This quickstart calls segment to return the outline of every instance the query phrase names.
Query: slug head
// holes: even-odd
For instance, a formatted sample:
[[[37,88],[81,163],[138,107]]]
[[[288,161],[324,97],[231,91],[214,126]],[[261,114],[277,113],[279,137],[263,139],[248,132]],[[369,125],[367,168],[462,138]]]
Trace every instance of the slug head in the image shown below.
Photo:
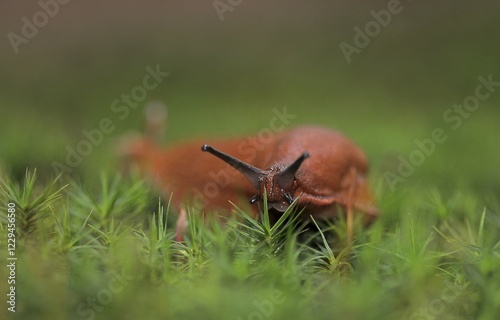
[[[256,194],[250,200],[250,204],[262,202],[265,194],[267,198],[268,207],[276,210],[280,212],[285,212],[294,200],[293,197],[294,192],[297,187],[295,183],[295,174],[304,160],[310,156],[307,152],[303,152],[293,163],[288,166],[281,164],[276,164],[265,170],[254,167],[238,159],[215,149],[208,145],[203,145],[201,149],[214,155],[233,167],[245,176],[256,189]]]

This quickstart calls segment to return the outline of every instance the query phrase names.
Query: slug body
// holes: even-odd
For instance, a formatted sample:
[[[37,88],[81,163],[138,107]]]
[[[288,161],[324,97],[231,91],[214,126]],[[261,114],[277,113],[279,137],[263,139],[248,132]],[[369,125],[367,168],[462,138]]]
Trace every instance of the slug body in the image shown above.
[[[128,142],[125,153],[128,165],[136,165],[145,177],[149,178],[167,199],[171,197],[172,204],[177,208],[191,207],[208,212],[216,211],[221,215],[229,215],[233,207],[229,201],[238,204],[254,191],[251,185],[238,171],[216,158],[200,151],[201,142],[197,141],[186,143],[163,150],[151,141],[146,139],[137,139]],[[225,140],[217,144],[222,148],[229,150],[234,150],[240,145],[240,140]],[[242,160],[251,161],[250,157],[242,155]]]
[[[265,192],[269,208],[274,215],[278,215],[286,210],[296,198],[299,209],[304,209],[304,217],[331,218],[338,214],[339,207],[346,211],[353,210],[362,214],[367,222],[373,220],[378,214],[366,181],[367,161],[361,149],[348,139],[339,133],[326,128],[311,126],[306,126],[283,131],[265,139],[249,138],[215,141],[210,145],[206,145],[201,142],[192,142],[168,149],[159,148],[149,140],[141,139],[127,145],[127,155],[163,192],[167,198],[172,194],[173,204],[179,208],[191,205],[206,212],[216,211],[223,215],[229,214],[233,208],[229,201],[239,205],[262,203]],[[253,215],[258,217],[258,207],[254,205]]]

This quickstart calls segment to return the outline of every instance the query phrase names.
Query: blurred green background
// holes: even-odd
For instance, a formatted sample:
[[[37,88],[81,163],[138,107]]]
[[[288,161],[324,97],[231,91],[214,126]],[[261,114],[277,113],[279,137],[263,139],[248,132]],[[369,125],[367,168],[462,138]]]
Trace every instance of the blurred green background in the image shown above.
[[[355,26],[361,28],[374,19],[370,12],[386,9],[389,1],[242,1],[220,19],[212,1],[72,1],[59,7],[59,11],[26,43],[20,44],[17,55],[9,40],[8,33],[22,35],[23,17],[31,19],[41,8],[38,2],[0,1],[0,23],[3,36],[0,46],[0,166],[15,178],[23,177],[26,167],[37,167],[40,177],[53,176],[52,161],[65,162],[66,146],[75,148],[84,137],[81,131],[97,128],[102,118],[110,118],[117,128],[82,161],[73,174],[91,181],[97,179],[101,170],[117,170],[113,148],[121,134],[141,130],[144,119],[143,106],[151,101],[161,101],[168,106],[167,145],[195,138],[229,137],[255,133],[269,125],[273,109],[286,107],[289,112],[298,115],[289,125],[318,124],[339,129],[359,144],[366,152],[372,165],[372,184],[385,184],[384,171],[397,172],[399,154],[406,158],[416,147],[414,140],[429,138],[434,128],[442,127],[449,136],[399,188],[436,186],[444,190],[465,186],[478,192],[487,191],[496,193],[500,192],[500,152],[498,144],[500,112],[499,108],[500,92],[495,92],[454,131],[443,119],[443,113],[475,92],[479,75],[500,81],[500,43],[498,39],[500,3],[496,1],[401,1],[402,12],[391,17],[391,22],[347,63],[340,46],[342,42],[353,44]],[[158,65],[169,75],[128,117],[121,121],[110,109],[112,102],[138,85],[146,74],[145,67]]]
[[[12,35],[22,36],[24,25],[42,12],[40,1],[0,1],[0,178],[23,179],[27,168],[37,168],[40,185],[51,186],[54,162],[66,163],[67,148],[75,149],[85,138],[83,131],[95,130],[108,117],[115,126],[72,173],[71,186],[57,205],[40,211],[50,217],[40,220],[38,233],[19,240],[19,317],[75,318],[75,306],[108,285],[108,273],[124,261],[138,270],[137,279],[100,317],[153,317],[163,313],[179,318],[199,316],[216,319],[251,314],[250,298],[265,298],[286,270],[300,276],[303,291],[288,293],[290,297],[273,317],[324,318],[399,318],[431,305],[439,296],[443,275],[468,289],[439,316],[448,319],[460,313],[488,320],[498,314],[498,203],[500,192],[499,148],[500,86],[456,127],[442,115],[475,94],[481,76],[500,83],[500,1],[402,1],[389,23],[347,62],[340,43],[354,44],[355,30],[375,21],[371,11],[380,12],[396,1],[280,1],[216,0],[234,6],[220,18],[212,1],[68,1],[14,52]],[[370,181],[383,217],[360,239],[359,260],[344,282],[334,260],[328,276],[297,261],[282,266],[282,257],[254,261],[247,245],[225,237],[197,257],[196,240],[186,247],[189,266],[171,264],[170,253],[185,253],[181,244],[168,241],[158,246],[155,227],[131,221],[151,218],[142,212],[152,212],[143,199],[156,198],[139,182],[127,183],[117,178],[120,167],[114,151],[122,136],[143,130],[145,105],[158,100],[168,106],[165,147],[193,139],[207,140],[253,134],[268,126],[276,108],[297,115],[288,125],[315,124],[339,129],[361,146],[371,162]],[[141,84],[147,68],[158,66],[169,75],[123,120],[111,108],[112,102]],[[392,192],[385,175],[397,172],[402,160],[418,150],[415,141],[429,139],[436,128],[441,128],[448,137]],[[244,260],[224,249],[237,244]],[[103,170],[112,182],[97,186]],[[121,194],[116,206],[109,205],[116,192]],[[59,220],[68,225],[65,231],[57,227]],[[201,234],[210,240],[210,231]]]

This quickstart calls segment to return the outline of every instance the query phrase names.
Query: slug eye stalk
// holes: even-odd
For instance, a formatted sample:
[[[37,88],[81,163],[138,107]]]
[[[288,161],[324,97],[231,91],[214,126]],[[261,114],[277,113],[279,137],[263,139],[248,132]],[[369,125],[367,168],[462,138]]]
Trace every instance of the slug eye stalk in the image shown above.
[[[209,145],[206,144],[201,147],[201,151],[208,152],[217,157],[225,162],[230,165],[244,175],[257,190],[259,187],[259,181],[262,176],[265,176],[263,171],[244,162],[234,157],[215,149]]]
[[[293,182],[295,178],[295,174],[298,170],[305,159],[309,158],[309,153],[307,152],[303,152],[301,156],[297,159],[288,167],[285,170],[278,174],[277,179],[278,185],[283,189],[288,190],[293,187]]]
[[[293,202],[293,198],[291,194],[296,173],[305,159],[309,157],[309,152],[304,152],[291,164],[283,170],[279,172],[266,170],[262,170],[244,162],[234,157],[215,149],[209,145],[205,144],[201,148],[202,151],[210,153],[230,165],[244,175],[257,190],[257,194],[248,201],[252,204],[262,200],[262,194],[267,186],[268,187],[268,199],[272,196],[276,206],[279,206],[280,210]],[[281,191],[278,194],[272,187],[275,182]],[[283,196],[283,199],[278,198]]]

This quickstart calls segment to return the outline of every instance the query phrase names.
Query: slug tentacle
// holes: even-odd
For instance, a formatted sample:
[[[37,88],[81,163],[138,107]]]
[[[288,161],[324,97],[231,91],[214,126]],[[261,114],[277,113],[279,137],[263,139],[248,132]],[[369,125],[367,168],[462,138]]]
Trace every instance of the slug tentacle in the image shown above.
[[[309,158],[309,153],[307,152],[303,152],[302,155],[289,166],[287,168],[277,175],[277,181],[279,186],[283,189],[287,190],[291,188],[292,188],[295,177],[295,174],[298,170],[305,159]]]
[[[209,145],[205,144],[201,147],[202,151],[208,152],[222,160],[237,170],[245,176],[255,188],[259,189],[259,184],[260,178],[264,175],[263,171],[244,162],[234,157],[215,149]]]

